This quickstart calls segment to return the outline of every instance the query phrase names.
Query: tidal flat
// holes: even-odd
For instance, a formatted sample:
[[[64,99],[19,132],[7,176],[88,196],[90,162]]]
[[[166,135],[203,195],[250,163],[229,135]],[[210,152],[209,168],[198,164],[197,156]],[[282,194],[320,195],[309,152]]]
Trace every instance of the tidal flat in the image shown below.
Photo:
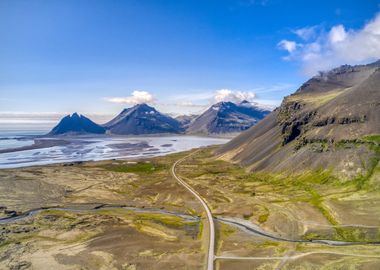
[[[160,156],[178,152],[185,151],[195,148],[225,143],[229,141],[230,137],[190,136],[188,135],[134,136],[100,135],[62,136],[30,135],[24,136],[25,132],[20,132],[16,135],[7,133],[3,134],[0,131],[0,168],[12,168],[28,166],[43,165],[66,162],[115,159],[134,159],[144,157],[149,157]]]

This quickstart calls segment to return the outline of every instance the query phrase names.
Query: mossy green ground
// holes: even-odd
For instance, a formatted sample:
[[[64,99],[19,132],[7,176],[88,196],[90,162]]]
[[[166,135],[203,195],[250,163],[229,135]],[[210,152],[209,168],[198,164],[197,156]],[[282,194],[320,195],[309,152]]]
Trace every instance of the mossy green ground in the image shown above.
[[[16,242],[25,241],[32,239],[48,239],[51,241],[59,241],[69,243],[83,242],[94,237],[102,231],[95,228],[98,226],[102,226],[112,222],[118,222],[121,224],[127,224],[137,227],[143,225],[159,224],[158,228],[164,232],[167,230],[185,230],[195,236],[202,234],[202,226],[199,220],[189,221],[175,215],[150,212],[139,212],[118,208],[111,209],[101,209],[94,211],[80,211],[70,212],[70,210],[45,210],[40,212],[33,218],[13,224],[3,225],[1,230],[7,237],[4,241],[0,241],[0,247],[4,247],[8,244]],[[77,229],[80,233],[67,239],[59,237],[59,232],[71,231]],[[54,235],[52,234],[48,237],[42,233],[44,230],[57,231]]]
[[[349,181],[338,178],[332,174],[331,170],[305,171],[299,174],[290,174],[286,173],[276,174],[261,172],[248,172],[242,167],[220,160],[215,160],[212,149],[204,149],[184,162],[178,172],[202,192],[207,187],[207,195],[204,195],[213,209],[226,209],[217,211],[226,212],[229,207],[227,202],[238,201],[241,205],[240,209],[233,210],[234,213],[226,213],[232,215],[241,214],[242,218],[256,220],[257,224],[265,224],[278,209],[274,208],[274,204],[284,204],[284,214],[288,205],[296,205],[300,203],[308,204],[319,212],[325,219],[334,233],[323,230],[314,230],[298,237],[306,239],[326,239],[348,241],[380,241],[380,233],[374,229],[351,226],[340,226],[339,216],[347,213],[337,213],[331,210],[329,206],[335,200],[352,196],[357,193],[363,194],[379,191],[377,186],[369,180],[378,169],[379,149],[377,143],[380,136],[371,136],[363,139],[372,142],[376,142],[369,147],[373,147],[375,154],[368,171]],[[251,211],[243,209],[245,205],[253,205]],[[352,201],[352,207],[355,208],[356,201]],[[361,220],[357,220],[356,224],[361,224]],[[260,207],[254,206],[255,201]],[[314,220],[305,220],[309,222]]]
[[[141,161],[139,162],[134,163],[118,164],[111,164],[104,167],[108,170],[116,172],[132,173],[143,174],[152,174],[168,168],[164,164],[160,164],[156,162],[155,163],[149,162],[145,162]]]

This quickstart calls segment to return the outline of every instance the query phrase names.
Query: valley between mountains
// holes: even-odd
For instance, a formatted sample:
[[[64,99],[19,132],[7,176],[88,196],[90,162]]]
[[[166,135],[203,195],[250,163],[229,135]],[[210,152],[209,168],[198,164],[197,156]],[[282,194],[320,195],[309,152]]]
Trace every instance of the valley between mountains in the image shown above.
[[[157,157],[98,161],[84,161],[5,169],[0,169],[0,269],[286,269],[379,269],[380,262],[380,91],[380,61],[368,65],[342,66],[314,77],[301,86],[295,93],[285,98],[279,108],[247,117],[253,104],[215,104],[201,116],[174,120],[145,104],[127,109],[114,119],[102,126],[76,113],[63,119],[47,136],[65,140],[65,136],[78,136],[85,134],[133,134],[202,133],[206,134],[242,132],[223,146],[211,146]]]

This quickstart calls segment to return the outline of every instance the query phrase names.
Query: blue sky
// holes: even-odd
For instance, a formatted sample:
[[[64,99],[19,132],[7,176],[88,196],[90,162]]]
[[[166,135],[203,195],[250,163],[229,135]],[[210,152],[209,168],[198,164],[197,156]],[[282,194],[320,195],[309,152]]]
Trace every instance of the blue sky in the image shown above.
[[[138,101],[148,101],[164,112],[177,114],[201,111],[207,105],[217,100],[216,96],[223,88],[226,99],[236,99],[246,96],[257,102],[278,105],[283,97],[293,92],[317,70],[330,68],[335,65],[365,63],[379,58],[380,18],[378,24],[379,1],[336,1],[237,0],[233,1],[217,0],[213,1],[199,0],[133,0],[125,1],[67,0],[63,1],[1,0],[0,8],[0,118],[42,118],[57,117],[63,113],[77,111],[98,117],[114,114]],[[367,43],[369,48],[349,57],[357,44]]]

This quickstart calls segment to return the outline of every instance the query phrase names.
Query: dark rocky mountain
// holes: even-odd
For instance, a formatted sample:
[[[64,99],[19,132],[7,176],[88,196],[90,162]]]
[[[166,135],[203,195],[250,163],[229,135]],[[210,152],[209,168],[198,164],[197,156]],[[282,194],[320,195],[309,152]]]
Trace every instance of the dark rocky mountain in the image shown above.
[[[267,109],[261,108],[255,104],[243,100],[239,105],[231,102],[220,102],[212,106],[206,111],[192,121],[187,129],[187,133],[194,134],[211,134],[234,133],[243,131],[251,127],[271,112]]]
[[[107,123],[103,125],[110,133],[114,134],[133,135],[148,134],[171,133],[179,133],[183,131],[183,130],[179,122],[171,117],[163,114],[159,112],[154,108],[146,104],[139,104],[129,108],[125,109],[117,116],[113,119]]]
[[[221,158],[233,161],[247,167],[251,170],[258,171],[289,173],[298,173],[307,170],[332,170],[334,175],[349,179],[364,174],[372,169],[374,164],[380,159],[378,151],[373,148],[379,144],[380,135],[380,61],[368,65],[352,66],[345,65],[314,77],[301,86],[295,93],[285,98],[280,107],[275,110],[267,117],[255,126],[235,138],[218,151]]]
[[[68,115],[61,119],[57,126],[54,127],[47,135],[53,135],[74,134],[84,134],[88,133],[97,134],[105,134],[105,129],[84,116],[76,113]]]

